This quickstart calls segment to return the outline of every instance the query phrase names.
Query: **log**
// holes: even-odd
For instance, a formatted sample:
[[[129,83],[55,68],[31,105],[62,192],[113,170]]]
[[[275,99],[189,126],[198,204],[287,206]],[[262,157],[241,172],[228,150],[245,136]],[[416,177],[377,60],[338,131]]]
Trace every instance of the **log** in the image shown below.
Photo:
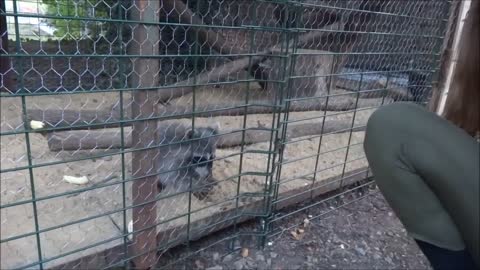
[[[337,21],[324,27],[309,32],[299,36],[295,46],[302,49],[319,50],[328,50],[348,52],[352,50],[358,35],[358,31],[363,29],[363,25],[358,26],[355,20],[358,16],[362,19],[361,22],[365,23],[371,18],[370,14],[356,13],[352,13],[344,27],[352,32],[330,32],[333,30],[343,30],[342,23]],[[268,90],[268,83],[262,82],[269,79],[269,72],[265,70],[258,64],[266,58],[258,55],[253,57],[244,57],[225,64],[202,73],[192,78],[174,84],[170,87],[162,88],[159,92],[159,102],[166,102],[174,98],[182,96],[192,92],[192,83],[203,84],[212,82],[210,76],[214,73],[217,81],[243,69],[247,69],[251,66],[251,72],[254,78],[261,80],[260,84],[263,88]],[[246,53],[241,50],[231,46],[218,34],[210,30],[206,30],[199,27],[193,27],[198,34],[200,41],[205,43],[222,54],[239,54]],[[163,8],[176,12],[179,17],[180,22],[190,24],[203,25],[203,21],[188,8],[182,1],[176,0],[163,1]],[[280,50],[282,44],[278,44],[260,53],[260,55],[269,54],[276,50]],[[361,6],[368,11],[368,8],[375,10],[379,6],[366,6],[365,4]],[[346,60],[344,59],[337,66],[338,70]],[[294,38],[288,43],[294,45]],[[172,12],[169,16],[174,16]],[[233,56],[228,58],[233,60]]]
[[[368,23],[372,18],[372,13],[367,11],[372,11],[376,12],[381,10],[382,6],[381,2],[376,2],[368,0],[362,0],[359,6],[359,11],[354,11],[350,13],[345,23],[339,23],[339,25],[333,24],[329,26],[331,30],[337,30],[335,31],[325,31],[327,28],[317,29],[312,29],[311,33],[313,34],[319,31],[323,33],[323,35],[316,35],[312,37],[306,42],[300,42],[296,45],[296,49],[321,51],[339,52],[344,54],[342,55],[336,55],[334,63],[333,73],[337,73],[346,63],[348,61],[349,53],[352,52],[355,45],[362,34],[366,33]],[[298,88],[310,88],[311,91],[314,87],[308,85],[318,85],[317,78],[308,78],[303,80],[302,80]],[[297,59],[312,57],[313,58],[319,58],[315,55],[307,55],[301,56],[297,55]],[[295,73],[303,67],[295,65],[293,72]],[[265,89],[269,89],[269,84],[268,82],[261,85]],[[276,66],[272,67],[273,73],[279,73],[274,69],[279,69],[277,64]],[[263,73],[269,75],[266,71]],[[331,27],[336,25],[336,28]]]
[[[241,49],[229,45],[223,37],[216,32],[208,29],[208,25],[205,25],[202,19],[188,8],[188,6],[183,2],[179,0],[167,0],[162,3],[163,4],[162,8],[168,12],[168,16],[173,19],[178,19],[180,23],[197,25],[193,29],[202,43],[206,43],[211,48],[222,54],[243,54],[248,52]],[[334,11],[328,10],[324,8],[314,7],[308,15],[314,18],[307,19],[306,22],[314,23],[314,25],[303,25],[307,28],[314,29],[316,30],[311,32],[320,32],[323,30],[328,30],[328,26],[336,24],[340,21],[341,17],[339,14]],[[277,13],[275,15],[282,18],[283,14]],[[352,16],[358,16],[356,12],[352,12]],[[373,7],[363,7],[366,10]],[[275,9],[278,12],[282,9]],[[203,28],[197,26],[204,26]],[[283,20],[279,18],[281,22]]]
[[[284,25],[285,22],[286,27],[292,27],[296,23],[304,28],[309,29],[318,29],[338,21],[341,20],[341,13],[331,8],[312,5],[313,6],[302,6],[300,10],[296,9],[289,8],[286,3],[276,3],[276,7],[273,12],[275,17],[280,25]]]
[[[175,98],[180,97],[189,93],[193,91],[194,84],[202,84],[211,83],[214,81],[219,81],[228,76],[243,69],[247,69],[249,65],[254,65],[262,61],[266,56],[255,56],[253,57],[243,57],[233,61],[214,68],[210,70],[203,72],[194,77],[172,85],[165,88],[159,89],[158,98],[159,102],[166,102]],[[212,80],[212,76],[217,80]]]
[[[211,48],[222,54],[232,55],[233,54],[244,54],[249,52],[230,45],[221,35],[212,30],[206,29],[208,26],[204,24],[202,19],[189,9],[186,4],[179,0],[168,0],[163,2],[162,8],[166,10],[170,18],[179,20],[179,22],[186,24],[193,24],[198,26],[192,28],[197,35],[200,42],[205,43]],[[324,27],[338,23],[342,17],[334,11],[316,8],[313,13],[315,17],[316,15],[324,19],[320,20],[316,17],[312,21],[316,23],[316,25],[304,25],[308,28],[314,28],[320,30],[328,30]],[[268,80],[268,73],[264,71],[262,67],[257,63],[252,63],[251,74],[255,79],[262,80]],[[317,44],[322,46],[322,50],[325,49],[325,44],[330,44],[319,42],[320,43],[310,42],[310,44]],[[318,39],[329,34],[327,31],[321,35],[314,35],[314,37]],[[266,90],[266,83],[260,82],[261,86]],[[234,56],[228,56],[229,59],[233,60]],[[202,25],[206,26],[204,28],[198,27]],[[322,31],[313,31],[317,33]],[[321,12],[321,16],[317,15]],[[307,43],[302,44],[306,45]]]
[[[219,81],[228,76],[243,69],[248,69],[249,65],[253,66],[263,61],[270,53],[282,50],[282,44],[278,44],[266,50],[259,53],[255,56],[248,56],[239,58],[235,60],[201,73],[189,79],[171,85],[161,89],[159,89],[159,102],[165,102],[192,92],[193,88],[193,84],[204,84]],[[301,35],[298,37],[297,46],[303,46],[311,42],[313,40],[328,34],[328,32],[317,31],[313,31]],[[268,72],[259,69],[257,68],[251,68],[258,74],[262,73],[263,78]],[[339,24],[333,24],[327,27],[329,29],[335,29]],[[293,39],[289,41],[291,47],[293,43]],[[212,74],[216,78],[212,81]]]
[[[160,121],[163,120],[182,119],[194,117],[236,116],[248,114],[269,114],[275,112],[285,112],[318,111],[322,110],[331,111],[347,111],[361,108],[378,107],[380,102],[378,99],[359,99],[358,104],[353,96],[357,94],[352,92],[352,97],[339,96],[330,98],[327,106],[324,101],[326,97],[303,101],[291,101],[288,108],[275,106],[272,104],[260,104],[256,105],[234,104],[227,106],[223,104],[213,104],[197,106],[194,114],[191,106],[166,106],[159,109],[157,116],[153,115],[149,118],[156,118]],[[35,130],[39,132],[70,129],[96,129],[110,127],[118,127],[123,122],[124,126],[132,126],[131,116],[126,113],[124,121],[121,121],[120,115],[118,111],[104,111],[84,110],[80,111],[72,110],[51,110],[27,109],[27,121],[33,120],[43,122],[48,130],[42,129]],[[147,119],[141,119],[134,122],[144,121]],[[386,99],[387,104],[390,101]]]
[[[103,130],[101,131],[92,131],[78,130],[76,131],[66,131],[49,133],[47,136],[49,149],[54,152],[61,151],[70,151],[100,149],[118,149],[122,148],[121,141],[121,135],[120,131]],[[287,140],[300,137],[330,133],[351,132],[351,121],[326,121],[322,129],[322,123],[310,123],[289,125],[286,135]],[[249,129],[245,131],[245,138],[242,140],[242,130],[235,130],[219,131],[219,134],[225,134],[220,136],[217,145],[218,148],[225,148],[238,146],[242,145],[242,141],[245,145],[270,141],[272,131],[268,129],[261,130],[257,129]],[[132,143],[132,138],[130,133],[130,129],[125,129],[125,148],[130,148]],[[361,131],[365,127],[353,128],[353,131]]]
[[[206,43],[208,46],[221,54],[231,55],[236,54],[238,55],[248,53],[248,52],[238,48],[230,46],[221,35],[209,29],[208,30],[197,26],[192,28],[201,43]],[[199,25],[203,25],[203,20],[191,11],[186,4],[179,0],[168,0],[163,2],[163,8],[167,10],[170,18],[176,19],[178,18],[181,23]],[[252,63],[251,75],[255,78],[260,79],[258,74],[263,74],[262,68],[255,63]],[[248,65],[239,69],[247,69]],[[228,56],[232,61],[235,57]]]
[[[204,25],[203,20],[191,11],[186,4],[179,0],[163,0],[162,3],[162,8],[168,12],[168,16],[173,19],[179,19],[180,23],[189,24],[200,25]],[[222,54],[242,54],[246,52],[238,48],[229,46],[222,36],[211,30],[207,30],[196,26],[192,28],[198,36],[201,43],[206,43],[212,48],[218,52]]]
[[[347,90],[352,91],[363,91],[384,89],[385,90],[370,92],[361,92],[360,95],[361,98],[378,98],[384,95],[394,100],[398,100],[407,101],[411,99],[411,95],[408,94],[408,89],[391,83],[390,82],[387,86],[386,81],[377,81],[369,82],[365,81],[361,82],[361,88],[360,85],[360,81],[339,78],[334,79],[336,83],[336,87]]]

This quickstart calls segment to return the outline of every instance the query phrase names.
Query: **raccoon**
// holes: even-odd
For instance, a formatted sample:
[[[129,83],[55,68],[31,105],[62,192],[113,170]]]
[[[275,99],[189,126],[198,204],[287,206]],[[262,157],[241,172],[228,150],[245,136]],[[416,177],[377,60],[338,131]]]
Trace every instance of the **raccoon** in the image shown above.
[[[213,163],[216,157],[216,149],[218,128],[193,128],[179,124],[173,124],[160,131],[160,145],[157,165],[159,176],[157,184],[158,191],[164,193],[178,193],[188,191],[191,187],[193,195],[202,201],[207,196],[214,186],[216,182],[212,175]]]

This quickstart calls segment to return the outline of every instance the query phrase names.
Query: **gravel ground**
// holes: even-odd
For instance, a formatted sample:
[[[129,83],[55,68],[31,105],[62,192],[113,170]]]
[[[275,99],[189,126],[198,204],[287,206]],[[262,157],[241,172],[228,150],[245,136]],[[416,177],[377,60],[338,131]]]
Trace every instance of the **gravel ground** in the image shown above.
[[[405,230],[398,219],[387,204],[382,195],[374,190],[371,195],[333,211],[319,219],[312,219],[307,226],[301,225],[295,228],[290,228],[310,215],[314,216],[334,207],[331,205],[321,205],[311,208],[308,213],[302,212],[289,216],[276,224],[281,233],[269,239],[264,250],[254,246],[254,237],[243,237],[233,242],[235,251],[225,256],[226,242],[213,245],[219,238],[231,236],[235,230],[230,228],[192,243],[190,247],[192,251],[206,249],[192,255],[190,259],[176,264],[165,264],[174,259],[186,254],[186,247],[173,249],[164,254],[159,266],[165,267],[169,269],[207,269],[211,270],[234,269],[430,269],[429,263],[412,239],[408,237]],[[249,222],[236,228],[237,232],[251,232],[254,228],[254,222]],[[292,235],[292,231],[301,232],[303,231],[297,239]],[[296,206],[296,208],[286,209],[284,213],[294,211],[302,206]]]

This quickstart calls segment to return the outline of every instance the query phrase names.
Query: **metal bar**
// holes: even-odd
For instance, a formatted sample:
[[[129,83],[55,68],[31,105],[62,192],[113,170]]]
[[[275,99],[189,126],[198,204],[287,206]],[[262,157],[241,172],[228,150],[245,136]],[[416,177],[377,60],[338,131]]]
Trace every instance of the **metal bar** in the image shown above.
[[[238,209],[240,203],[239,196],[240,198],[240,193],[242,177],[241,177],[243,166],[243,159],[244,155],[243,154],[245,147],[245,129],[247,128],[247,124],[248,108],[245,106],[243,119],[242,124],[241,142],[240,151],[241,153],[239,157],[240,160],[238,168],[238,173],[239,177],[237,178],[236,195],[237,198],[235,202],[235,209]],[[236,234],[238,233],[237,224],[237,220],[235,220],[233,227],[234,234],[234,238],[230,241],[229,245],[229,249],[232,250],[234,249],[234,244],[237,239]],[[248,52],[251,53],[254,49],[254,43],[255,31],[249,31],[249,43]],[[250,85],[247,81],[245,99],[245,104],[249,104],[250,100]],[[251,74],[252,70],[252,57],[249,57],[248,74]],[[256,18],[256,14],[254,14],[252,18]]]
[[[13,80],[11,75],[6,73],[11,69],[10,61],[10,57],[6,57],[9,55],[9,43],[8,38],[7,23],[6,16],[2,14],[0,17],[0,33],[1,37],[0,46],[0,75],[2,79],[2,87],[0,91],[8,91],[7,88],[13,93]],[[0,12],[5,13],[6,11],[5,0],[0,0]]]
[[[410,16],[401,14],[384,12],[371,11],[367,10],[349,8],[341,7],[334,7],[327,5],[323,4],[307,3],[300,1],[293,0],[290,2],[294,3],[299,4],[306,7],[314,7],[330,9],[340,10],[348,12],[365,13],[381,15],[384,15],[396,17],[401,17],[410,19],[431,20],[437,21],[438,20],[446,20],[444,19],[436,17],[434,17],[428,18],[430,17],[424,17]]]
[[[311,186],[313,187],[315,184],[317,176],[317,173],[320,155],[321,155],[321,148],[324,134],[323,133],[324,128],[327,115],[326,109],[323,113],[322,118],[322,130],[319,139],[315,164],[314,170],[313,179]],[[327,77],[327,97],[325,101],[326,106],[328,106],[329,98],[331,91],[332,80],[332,76],[328,76],[330,77]],[[338,56],[334,56],[331,66],[330,71],[331,74],[336,73],[335,68],[337,61],[339,61],[339,57]],[[310,198],[310,200],[313,200],[313,190],[312,190]]]
[[[32,154],[31,150],[30,137],[28,132],[25,132],[24,136],[25,136],[26,149],[27,151],[28,171],[31,193],[32,203],[32,207],[34,218],[35,237],[37,248],[38,261],[42,261],[43,256],[42,253],[42,247],[40,235],[39,230],[40,227],[38,217],[38,208],[36,202],[36,193],[34,177],[32,165]],[[18,17],[14,18],[15,25],[16,47],[16,52],[21,54],[21,48],[20,33]],[[27,109],[25,96],[21,99],[22,109],[22,115],[24,127],[25,129],[27,124],[26,117]],[[23,61],[19,61],[19,65],[20,71],[19,70],[20,79],[19,84],[20,92],[24,85],[24,72]],[[18,13],[17,0],[13,0],[13,9],[14,13]],[[41,262],[39,265],[40,270],[43,270],[43,265]]]
[[[341,177],[343,178],[344,175],[346,171],[347,162],[350,151],[354,125],[355,125],[355,121],[357,113],[358,104],[360,97],[361,86],[363,81],[363,74],[361,74],[360,82],[359,84],[359,88],[356,95],[355,105],[355,109],[353,112],[351,127],[351,132],[350,130],[346,151],[344,162],[345,163],[343,167]],[[343,180],[340,184],[340,188],[343,188],[344,185]]]
[[[121,160],[122,171],[121,173],[122,181],[121,185],[122,191],[122,206],[123,210],[122,212],[123,234],[126,235],[123,239],[123,253],[128,255],[128,244],[129,240],[128,237],[127,208],[127,198],[126,175],[126,168],[127,164],[125,160],[125,153],[122,152],[125,150],[125,128],[123,123],[120,124],[121,142],[122,147]],[[118,41],[120,49],[120,55],[126,53],[126,47],[123,38],[123,33],[124,23],[120,23],[118,27]],[[125,86],[124,85],[127,80],[125,73],[125,69],[123,59],[119,59],[119,75],[122,79],[119,81],[124,83],[120,85],[120,87]],[[119,95],[120,121],[123,121],[125,117],[124,112],[124,92],[120,90]],[[118,16],[123,19],[121,15],[125,2],[122,0],[117,3],[117,8]],[[129,268],[129,262],[125,261],[123,267],[128,270]]]
[[[50,92],[32,93],[24,91],[20,93],[14,94],[1,94],[0,97],[11,98],[21,96],[37,96],[66,95],[87,94],[115,92],[122,91],[126,91],[130,92],[134,91],[143,90],[155,91],[157,90],[161,91],[163,90],[168,91],[174,88],[191,87],[194,85],[182,85],[162,86],[146,87],[130,88],[126,87],[122,88],[99,89],[95,89],[88,91],[56,92]],[[213,82],[209,83],[197,84],[195,86],[229,85],[233,84],[253,82],[267,82],[282,83],[282,81],[275,80],[271,79],[266,80],[252,79],[240,79],[233,81]],[[439,69],[437,68],[433,69],[418,69],[414,70],[410,69],[388,70],[372,71],[366,71],[362,73],[366,75],[370,74],[393,73],[399,73],[411,71],[423,72],[427,73],[429,72],[434,73]],[[352,75],[358,75],[361,73],[355,72],[351,73],[346,73],[332,74],[308,76],[295,76],[291,78],[318,78],[332,76],[336,76],[343,75],[341,76]],[[428,54],[431,55],[438,56],[438,54]],[[335,55],[333,54],[325,54],[328,55]],[[356,53],[357,56],[361,54]],[[265,103],[264,106],[268,106]]]
[[[280,75],[282,81],[279,93],[276,97],[275,102],[281,106],[281,108],[278,112],[278,115],[276,125],[278,127],[274,139],[274,147],[276,154],[274,155],[272,167],[274,173],[272,174],[269,185],[270,185],[269,190],[268,205],[269,209],[267,218],[263,220],[262,219],[264,230],[267,234],[272,229],[270,225],[275,212],[277,210],[272,202],[278,197],[279,189],[279,183],[281,176],[281,172],[282,166],[278,163],[283,161],[283,156],[284,146],[283,144],[286,132],[285,122],[286,112],[288,112],[288,108],[285,101],[288,100],[289,82],[287,74],[291,75],[292,53],[290,44],[288,44],[292,39],[292,33],[289,28],[291,27],[291,9],[294,8],[287,0],[284,11],[284,18],[286,18],[283,23],[281,28],[286,30],[282,35],[287,41],[287,46],[281,50],[281,54],[288,57],[282,59],[282,67]],[[262,241],[262,245],[264,245],[267,237],[263,237]],[[297,41],[295,38],[292,42],[294,47]],[[295,53],[295,49],[293,49],[293,53]],[[293,10],[297,13],[295,9]]]
[[[54,19],[59,19],[73,21],[83,21],[100,22],[121,23],[123,20],[113,19],[107,19],[91,17],[71,16],[66,16],[44,15],[40,14],[16,13],[5,12],[4,14],[7,16],[13,16],[29,18]],[[129,23],[132,24],[150,26],[173,26],[196,27],[203,27],[215,29],[215,28],[228,29],[242,29],[249,26],[237,26],[215,25],[206,25],[190,24],[170,22],[147,22],[139,20],[129,20]],[[351,9],[350,11],[372,14],[378,14],[378,12],[375,12],[364,10]],[[282,31],[277,28],[271,27],[262,27],[262,29],[267,29],[270,31]],[[434,20],[435,18],[412,17],[419,19]],[[380,15],[388,15],[388,13],[380,13]],[[373,32],[370,34],[376,34],[379,32]],[[293,5],[297,3],[289,2]],[[335,8],[336,10],[341,9],[339,8]],[[446,20],[445,18],[440,20]],[[311,28],[306,30],[312,30]],[[299,27],[298,29],[303,29]]]
[[[42,54],[28,55],[13,53],[8,53],[8,56],[14,58],[112,58],[112,57],[124,59],[141,59],[145,58],[150,59],[177,58],[185,58],[185,55],[163,54],[164,55],[152,54],[153,55],[143,54],[139,55],[131,54],[126,55],[122,54],[64,54],[60,55],[56,54]],[[416,56],[427,55],[438,55],[438,53],[433,52],[429,53],[421,52],[411,52],[407,51],[403,52],[399,51],[391,52],[341,52],[330,51],[328,52],[311,52],[307,53],[297,52],[293,55],[360,55],[390,56],[412,55]],[[269,54],[262,52],[253,52],[246,52],[239,54],[206,55],[198,54],[189,54],[187,58],[232,58],[236,57],[239,58],[255,56],[262,56],[276,58],[283,58],[286,56]],[[90,91],[83,91],[83,93],[87,93]]]

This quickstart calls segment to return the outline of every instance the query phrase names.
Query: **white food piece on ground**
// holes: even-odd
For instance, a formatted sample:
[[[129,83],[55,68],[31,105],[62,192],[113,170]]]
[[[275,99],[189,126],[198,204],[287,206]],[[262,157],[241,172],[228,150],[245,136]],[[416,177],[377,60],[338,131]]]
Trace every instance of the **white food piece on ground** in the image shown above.
[[[39,129],[44,128],[45,125],[46,124],[40,121],[32,120],[30,122],[30,127],[33,129]]]
[[[79,185],[83,185],[88,183],[89,181],[87,177],[85,176],[79,177],[69,176],[65,175],[64,177],[63,175],[63,180],[69,183]]]
[[[133,232],[133,220],[131,220],[128,225],[127,230],[128,234],[129,232],[128,239],[131,240],[132,240],[133,236],[131,233]]]

